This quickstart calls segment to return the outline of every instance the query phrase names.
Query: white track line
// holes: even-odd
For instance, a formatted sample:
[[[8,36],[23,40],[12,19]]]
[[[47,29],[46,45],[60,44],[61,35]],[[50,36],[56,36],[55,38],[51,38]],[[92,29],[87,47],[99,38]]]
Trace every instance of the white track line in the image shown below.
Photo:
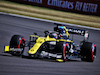
[[[60,23],[60,24],[72,26],[84,28],[95,30],[100,30],[100,28],[96,28],[85,26],[78,25],[74,24],[67,23],[55,21],[50,20],[42,19],[31,17],[19,15],[8,13],[0,12],[0,14],[13,16],[24,18],[36,20],[48,22],[53,23]]]

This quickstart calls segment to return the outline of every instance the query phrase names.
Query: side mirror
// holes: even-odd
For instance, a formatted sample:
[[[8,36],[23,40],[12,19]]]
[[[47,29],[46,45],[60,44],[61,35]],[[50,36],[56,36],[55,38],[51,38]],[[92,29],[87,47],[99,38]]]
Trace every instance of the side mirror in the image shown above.
[[[45,38],[48,34],[49,36],[49,31],[44,31],[45,35]]]

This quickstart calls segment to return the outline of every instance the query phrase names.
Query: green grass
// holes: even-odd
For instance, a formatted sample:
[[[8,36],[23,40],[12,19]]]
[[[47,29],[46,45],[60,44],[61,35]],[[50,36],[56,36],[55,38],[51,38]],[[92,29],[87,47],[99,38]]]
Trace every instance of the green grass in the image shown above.
[[[99,16],[85,15],[74,13],[67,12],[55,10],[41,7],[34,6],[22,4],[11,2],[3,0],[1,0],[0,3],[0,12],[3,12],[17,14],[27,16],[39,18],[50,20],[62,22],[74,24],[76,24],[80,25],[93,27],[100,28],[100,17]]]

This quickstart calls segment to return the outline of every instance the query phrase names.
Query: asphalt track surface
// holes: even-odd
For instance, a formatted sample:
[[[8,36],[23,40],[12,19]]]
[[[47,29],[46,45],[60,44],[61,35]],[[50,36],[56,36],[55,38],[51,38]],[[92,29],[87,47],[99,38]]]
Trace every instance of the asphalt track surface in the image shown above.
[[[90,38],[89,41],[94,42],[96,43],[97,47],[97,57],[93,63],[91,62],[84,62],[79,59],[76,59],[61,63],[57,62],[53,60],[45,59],[32,59],[24,58],[13,56],[9,54],[3,53],[3,50],[5,45],[9,45],[9,42],[11,38],[14,34],[23,35],[27,41],[29,39],[29,35],[32,34],[34,33],[32,32],[37,32],[38,34],[39,35],[44,35],[44,30],[53,30],[54,24],[52,23],[46,22],[35,20],[22,18],[6,15],[4,15],[0,14],[0,75],[100,75],[100,43],[100,31],[84,28],[83,28],[68,26],[69,27],[81,29],[88,30],[90,34]],[[83,39],[83,38],[79,36],[75,36],[74,40],[75,40],[77,44],[79,40]]]

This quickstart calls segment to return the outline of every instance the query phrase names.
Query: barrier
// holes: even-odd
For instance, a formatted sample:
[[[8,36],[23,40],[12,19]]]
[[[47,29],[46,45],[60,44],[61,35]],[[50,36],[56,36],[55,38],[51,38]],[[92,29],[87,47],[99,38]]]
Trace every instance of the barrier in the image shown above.
[[[100,0],[10,0],[8,1],[13,1],[21,3],[23,3],[31,5],[41,6],[54,9],[65,11],[74,12],[83,14],[96,15],[100,16]]]

